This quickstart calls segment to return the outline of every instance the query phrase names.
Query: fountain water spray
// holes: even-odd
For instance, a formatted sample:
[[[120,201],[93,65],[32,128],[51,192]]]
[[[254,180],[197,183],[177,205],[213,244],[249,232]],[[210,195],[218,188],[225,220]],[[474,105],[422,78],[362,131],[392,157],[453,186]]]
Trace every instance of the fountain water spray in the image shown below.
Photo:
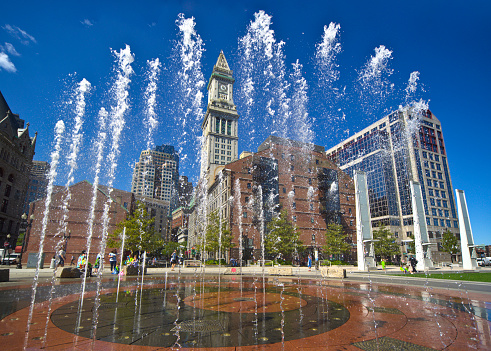
[[[186,18],[183,14],[179,14],[176,21],[179,31],[179,39],[176,44],[174,53],[177,58],[178,63],[177,77],[177,96],[179,96],[178,107],[178,113],[175,114],[176,118],[176,124],[179,128],[177,142],[181,161],[187,162],[187,156],[183,151],[185,145],[190,141],[197,141],[193,146],[196,156],[199,157],[201,148],[200,137],[200,124],[204,115],[202,106],[203,94],[202,89],[206,83],[201,69],[202,65],[201,61],[204,50],[204,46],[203,41],[195,29],[195,22],[194,17]]]
[[[96,159],[94,180],[92,188],[92,197],[89,215],[88,232],[92,234],[95,220],[95,212],[99,189],[99,177],[101,169],[103,157],[103,153],[107,136],[106,130],[106,126],[108,114],[104,108],[100,108],[98,116],[99,129],[97,135],[95,147]],[[100,267],[97,274],[97,285],[93,316],[93,322],[94,338],[96,334],[98,317],[98,309],[100,305],[100,293],[102,281],[103,263],[105,252],[105,246],[101,242],[99,249],[100,263]]]
[[[24,349],[27,348],[30,329],[34,309],[39,276],[39,270],[44,263],[42,262],[44,246],[44,241],[48,222],[48,218],[50,210],[50,206],[52,199],[53,188],[57,173],[57,169],[60,157],[62,139],[65,129],[65,123],[60,119],[55,126],[55,135],[54,144],[55,142],[54,150],[51,154],[51,165],[48,177],[47,193],[44,205],[44,209],[38,254],[36,270],[33,281],[31,301],[27,323],[25,340],[24,343]]]
[[[242,122],[244,126],[244,130],[248,131],[248,140],[244,140],[246,149],[251,150],[271,134],[281,135],[288,125],[290,111],[287,93],[289,85],[285,78],[285,69],[283,48],[285,43],[281,41],[277,42],[273,31],[270,27],[272,23],[271,17],[262,10],[254,14],[254,19],[248,26],[246,35],[239,39],[238,55],[240,59],[238,73],[238,80],[241,84],[237,92],[238,105],[243,107],[245,111],[242,115]],[[257,114],[264,116],[259,121],[254,118]]]
[[[101,252],[105,251],[106,240],[109,223],[109,211],[112,201],[111,196],[114,179],[117,166],[117,161],[120,151],[119,149],[122,130],[125,124],[124,115],[129,108],[128,89],[129,89],[130,77],[134,72],[130,64],[134,61],[134,57],[128,44],[124,49],[120,49],[120,51],[112,50],[113,55],[117,58],[116,79],[112,87],[112,92],[116,105],[111,107],[109,128],[112,135],[111,150],[107,158],[110,168],[108,174],[108,189],[107,200],[104,206],[103,217],[103,225],[101,237]],[[80,297],[79,315],[82,309],[86,283],[86,275],[84,275]],[[89,233],[87,240],[87,258],[89,257],[92,233]],[[88,258],[84,267],[86,273],[88,268]]]
[[[388,67],[392,58],[392,51],[388,49],[383,45],[381,45],[375,49],[375,55],[371,57],[361,70],[358,75],[359,90],[361,106],[363,112],[369,115],[379,111],[376,109],[381,107],[385,101],[388,94],[392,92],[394,85],[388,79],[394,71]]]
[[[146,126],[147,134],[146,132],[147,144],[146,149],[150,149],[153,144],[153,134],[158,125],[157,114],[155,110],[156,105],[157,91],[157,87],[159,76],[161,69],[161,64],[158,58],[153,60],[147,61],[148,70],[146,75],[147,85],[144,95],[145,103],[145,116],[144,125]]]
[[[90,92],[91,84],[84,77],[77,85],[74,93],[75,95],[75,124],[72,131],[70,147],[67,163],[69,167],[69,171],[67,177],[67,181],[65,185],[65,194],[62,200],[62,222],[60,228],[53,238],[67,232],[68,208],[71,197],[71,192],[70,187],[74,180],[73,174],[77,166],[78,156],[82,140],[82,136],[81,129],[83,125],[86,105],[86,94]],[[51,311],[51,307],[52,297],[55,290],[55,282],[57,265],[55,264],[51,281],[51,285],[50,296],[48,305],[46,322],[45,327],[45,340],[48,332],[49,318]],[[62,237],[55,246],[55,255],[57,255],[59,249],[66,238]]]

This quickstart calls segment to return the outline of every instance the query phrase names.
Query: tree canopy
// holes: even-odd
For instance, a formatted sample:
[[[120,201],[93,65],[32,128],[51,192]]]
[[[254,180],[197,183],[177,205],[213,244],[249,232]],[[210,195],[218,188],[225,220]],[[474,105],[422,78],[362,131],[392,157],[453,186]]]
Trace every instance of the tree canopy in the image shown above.
[[[442,236],[441,245],[442,249],[444,252],[448,252],[451,256],[451,260],[453,263],[453,256],[457,254],[460,250],[460,248],[457,237],[451,232],[447,229],[443,234]]]
[[[138,201],[135,211],[125,220],[119,223],[113,233],[109,235],[108,243],[108,247],[121,249],[121,245],[123,230],[126,227],[125,236],[125,250],[138,251],[145,251],[150,252],[155,251],[162,246],[163,243],[160,237],[155,233],[154,224],[154,219],[147,213],[145,205],[141,202]]]
[[[381,257],[392,258],[392,256],[400,254],[400,250],[399,245],[396,241],[389,229],[382,225],[379,229],[373,232],[373,236],[375,241],[374,246],[375,255]]]
[[[232,242],[232,236],[230,231],[227,227],[227,223],[223,219],[220,227],[220,220],[218,212],[214,211],[208,215],[208,219],[205,236],[206,235],[205,251],[212,252],[216,254],[220,251],[223,253],[231,248],[236,245]]]
[[[340,255],[349,252],[351,248],[351,244],[346,241],[347,235],[344,233],[342,225],[333,223],[329,224],[325,233],[325,244],[322,248],[324,254],[329,255]]]
[[[277,258],[282,255],[284,259],[291,259],[294,252],[301,250],[303,244],[299,239],[299,233],[296,227],[293,226],[287,219],[288,215],[286,210],[283,210],[267,224],[268,232],[264,240],[266,253]]]

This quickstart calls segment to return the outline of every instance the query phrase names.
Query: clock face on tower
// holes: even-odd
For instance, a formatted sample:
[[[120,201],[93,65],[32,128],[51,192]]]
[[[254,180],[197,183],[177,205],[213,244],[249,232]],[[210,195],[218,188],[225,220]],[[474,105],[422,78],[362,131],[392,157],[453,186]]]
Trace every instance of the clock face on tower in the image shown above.
[[[227,93],[227,85],[225,84],[219,83],[219,92],[222,93]]]

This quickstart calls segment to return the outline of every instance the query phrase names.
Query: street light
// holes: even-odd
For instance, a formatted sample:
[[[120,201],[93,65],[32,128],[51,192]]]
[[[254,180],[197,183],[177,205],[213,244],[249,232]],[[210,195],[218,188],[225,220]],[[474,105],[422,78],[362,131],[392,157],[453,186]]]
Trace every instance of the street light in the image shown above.
[[[17,269],[22,269],[22,265],[21,260],[22,262],[22,256],[24,249],[24,244],[26,240],[27,228],[27,214],[25,213],[23,213],[21,217],[21,229],[23,229],[24,233],[22,243],[20,255],[17,264]]]
[[[10,267],[10,241],[11,235],[9,234],[11,233],[7,234],[7,243],[6,247],[8,254],[8,264]]]

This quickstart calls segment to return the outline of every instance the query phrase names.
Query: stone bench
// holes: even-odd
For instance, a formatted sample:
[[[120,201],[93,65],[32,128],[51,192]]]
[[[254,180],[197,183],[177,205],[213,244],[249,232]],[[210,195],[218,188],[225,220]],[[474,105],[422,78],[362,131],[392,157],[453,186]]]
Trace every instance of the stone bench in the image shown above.
[[[239,267],[227,267],[224,273],[224,274],[228,275],[232,275],[241,274],[241,268]]]
[[[8,282],[9,280],[9,274],[10,270],[8,269],[0,269],[0,282]]]
[[[55,277],[58,278],[79,278],[82,276],[82,272],[80,269],[73,267],[58,267],[56,270]]]
[[[183,265],[184,269],[186,267],[201,267],[202,265],[201,261],[199,260],[184,260]]]
[[[130,265],[128,266],[123,266],[123,275],[128,276],[137,276],[141,274],[141,267]],[[145,267],[144,275],[145,274],[147,274],[147,267]]]
[[[321,276],[325,278],[346,278],[346,269],[333,266],[331,267],[321,267]]]
[[[269,268],[268,273],[270,275],[288,276],[292,276],[293,275],[293,271],[292,267],[283,267],[279,266],[281,267],[275,267]]]

